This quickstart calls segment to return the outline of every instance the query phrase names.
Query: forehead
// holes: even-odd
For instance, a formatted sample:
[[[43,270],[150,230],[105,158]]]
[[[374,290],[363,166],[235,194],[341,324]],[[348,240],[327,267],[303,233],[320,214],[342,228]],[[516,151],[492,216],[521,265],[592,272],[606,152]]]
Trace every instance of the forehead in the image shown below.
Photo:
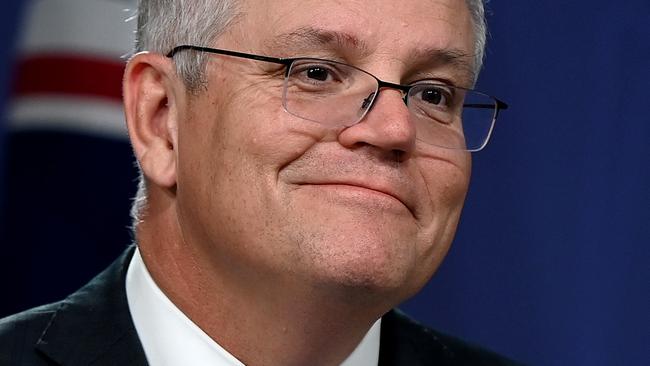
[[[447,51],[458,54],[472,55],[474,39],[471,16],[464,0],[451,0],[369,1],[347,0],[343,1],[331,0],[285,0],[281,1],[261,0],[249,0],[244,2],[243,16],[240,20],[241,30],[246,46],[259,48],[283,48],[308,49],[312,46],[327,43],[335,44],[358,53],[379,55],[383,54],[405,59],[415,54],[436,50]]]

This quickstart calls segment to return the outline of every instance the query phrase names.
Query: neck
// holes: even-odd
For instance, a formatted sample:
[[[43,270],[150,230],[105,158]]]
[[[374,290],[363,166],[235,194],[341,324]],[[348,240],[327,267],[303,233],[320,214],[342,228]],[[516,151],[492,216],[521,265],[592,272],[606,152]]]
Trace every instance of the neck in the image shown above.
[[[383,311],[351,296],[312,287],[298,281],[239,268],[233,271],[231,263],[221,263],[199,246],[185,241],[172,210],[154,210],[149,206],[150,212],[159,212],[154,215],[148,215],[138,227],[137,236],[142,257],[153,279],[170,300],[206,333],[229,352],[247,365],[338,365],[352,352],[375,321],[382,315]]]

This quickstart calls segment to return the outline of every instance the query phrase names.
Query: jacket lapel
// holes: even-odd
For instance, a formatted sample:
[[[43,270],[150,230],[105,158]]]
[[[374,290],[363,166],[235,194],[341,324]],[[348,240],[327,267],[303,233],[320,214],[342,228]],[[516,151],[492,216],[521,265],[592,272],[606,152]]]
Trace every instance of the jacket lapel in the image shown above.
[[[433,365],[440,366],[448,365],[452,364],[453,354],[449,348],[442,341],[434,331],[426,328],[418,324],[397,309],[390,311],[382,317],[381,329],[379,366],[398,366],[402,365],[417,366]]]
[[[123,365],[146,366],[147,362],[131,318],[126,297],[125,283],[127,270],[135,247],[131,247],[107,269],[82,288],[64,300],[50,321],[36,345],[36,350],[61,366],[102,365]]]

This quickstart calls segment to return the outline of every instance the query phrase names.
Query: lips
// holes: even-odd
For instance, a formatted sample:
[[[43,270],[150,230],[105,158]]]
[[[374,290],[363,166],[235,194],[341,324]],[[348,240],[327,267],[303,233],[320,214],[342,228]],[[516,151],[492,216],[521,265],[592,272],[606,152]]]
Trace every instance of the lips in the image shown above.
[[[401,191],[397,188],[400,185],[387,183],[377,179],[370,180],[350,179],[335,179],[333,180],[318,180],[298,183],[301,185],[321,186],[325,187],[329,186],[334,187],[347,187],[352,189],[367,190],[381,195],[388,196],[400,202],[404,206],[413,214],[414,212],[414,206],[409,194],[403,190]]]
[[[419,219],[420,211],[420,198],[427,192],[421,192],[422,184],[418,181],[419,177],[416,171],[417,167],[409,161],[398,163],[391,159],[383,152],[370,145],[364,145],[358,146],[353,149],[342,149],[340,144],[336,141],[315,144],[298,158],[284,165],[279,172],[278,179],[296,188],[311,186],[318,189],[321,185],[324,190],[332,188],[331,193],[339,193],[346,196],[350,199],[360,199],[372,204],[373,196],[377,204],[389,204],[396,208],[406,208],[414,218]]]

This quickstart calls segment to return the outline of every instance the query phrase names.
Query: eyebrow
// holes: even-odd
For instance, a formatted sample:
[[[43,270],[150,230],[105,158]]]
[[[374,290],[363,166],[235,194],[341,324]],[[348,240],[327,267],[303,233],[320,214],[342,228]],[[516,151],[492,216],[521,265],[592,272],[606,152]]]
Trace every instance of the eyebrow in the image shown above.
[[[374,50],[363,40],[350,33],[311,27],[302,27],[292,31],[281,34],[273,39],[269,44],[273,49],[288,52],[299,52],[303,50],[310,50],[326,48],[348,54],[353,49],[356,57],[364,58],[372,54]],[[454,48],[450,49],[430,48],[417,48],[408,52],[408,58],[411,68],[422,66],[427,67],[450,66],[461,73],[465,82],[472,83],[476,78],[476,73],[473,63],[474,57],[463,50]],[[288,55],[292,57],[297,55]]]
[[[414,64],[421,65],[450,66],[461,72],[463,78],[468,78],[467,82],[473,82],[476,78],[476,71],[474,65],[474,56],[462,50],[454,48],[450,49],[428,48],[421,48],[410,51],[409,55],[409,60],[414,60]]]
[[[290,32],[282,34],[274,38],[271,42],[271,46],[276,49],[289,50],[319,49],[323,47],[328,47],[335,50],[349,50],[354,49],[356,53],[362,56],[366,56],[372,53],[367,43],[350,33],[329,30],[311,27],[302,27]]]

